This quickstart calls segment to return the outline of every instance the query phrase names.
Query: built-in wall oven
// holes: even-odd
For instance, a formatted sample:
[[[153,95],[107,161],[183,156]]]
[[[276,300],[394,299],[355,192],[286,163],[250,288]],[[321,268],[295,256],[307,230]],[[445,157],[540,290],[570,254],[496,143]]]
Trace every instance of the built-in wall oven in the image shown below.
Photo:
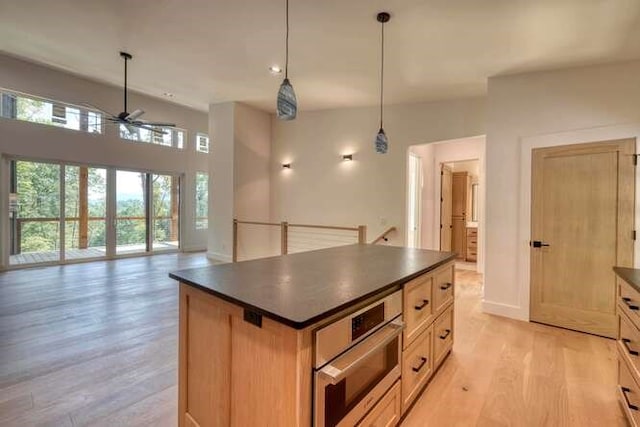
[[[402,295],[400,290],[377,301],[318,330],[315,334],[314,393],[314,423],[315,427],[355,426],[400,377],[401,335],[404,326],[402,322]]]

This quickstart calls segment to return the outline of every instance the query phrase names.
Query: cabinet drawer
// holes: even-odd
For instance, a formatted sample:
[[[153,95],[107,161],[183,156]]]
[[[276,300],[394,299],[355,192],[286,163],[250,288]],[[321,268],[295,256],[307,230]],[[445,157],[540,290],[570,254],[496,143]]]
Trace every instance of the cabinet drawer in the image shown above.
[[[369,413],[358,425],[358,427],[391,427],[397,425],[401,416],[401,381],[397,381],[385,395]]]
[[[618,301],[619,305],[632,321],[633,323],[640,324],[640,294],[628,284],[619,278],[617,280],[618,283],[619,295]]]
[[[618,397],[629,422],[632,426],[637,427],[640,422],[640,389],[630,373],[625,361],[619,358],[618,363],[618,388],[617,386]]]
[[[433,328],[433,349],[434,369],[438,367],[447,353],[453,346],[454,334],[454,325],[453,312],[454,306],[452,305],[435,320]]]
[[[417,338],[402,354],[402,409],[403,413],[409,407],[431,375],[433,371],[432,343],[433,327],[429,327],[420,334]]]
[[[627,360],[631,369],[638,379],[640,376],[640,332],[631,321],[624,312],[619,312],[618,316],[619,326],[618,346],[620,351]]]
[[[452,264],[443,269],[438,270],[434,273],[433,296],[434,314],[437,315],[453,300],[454,294],[454,265]]]
[[[473,238],[468,238],[467,243],[467,247],[470,248],[476,248],[477,246],[477,237],[471,237]]]
[[[416,338],[424,328],[428,324],[433,320],[433,306],[432,295],[433,277],[430,275],[423,275],[411,281],[404,286],[403,296],[404,302],[403,316],[406,325],[404,333],[403,348],[408,347]]]

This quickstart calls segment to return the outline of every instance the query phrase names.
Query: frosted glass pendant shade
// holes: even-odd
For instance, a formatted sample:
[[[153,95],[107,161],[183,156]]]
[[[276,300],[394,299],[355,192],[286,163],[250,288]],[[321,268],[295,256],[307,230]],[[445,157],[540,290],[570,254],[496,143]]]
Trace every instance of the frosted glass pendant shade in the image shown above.
[[[375,149],[376,153],[381,154],[386,154],[388,150],[388,140],[383,128],[380,128],[380,129],[375,139]]]
[[[282,83],[278,92],[277,99],[277,117],[282,120],[292,120],[296,118],[297,110],[297,102],[294,90],[288,78],[285,78]]]

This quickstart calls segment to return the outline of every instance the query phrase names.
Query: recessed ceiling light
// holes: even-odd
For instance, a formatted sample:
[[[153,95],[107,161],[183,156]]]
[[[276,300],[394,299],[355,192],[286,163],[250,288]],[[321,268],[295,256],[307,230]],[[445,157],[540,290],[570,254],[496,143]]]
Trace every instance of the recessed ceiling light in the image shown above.
[[[163,96],[170,98],[173,98],[174,96],[174,94],[173,93],[165,92],[164,91]]]
[[[283,70],[282,69],[282,68],[276,65],[273,65],[269,67],[269,71],[274,75],[281,74]]]

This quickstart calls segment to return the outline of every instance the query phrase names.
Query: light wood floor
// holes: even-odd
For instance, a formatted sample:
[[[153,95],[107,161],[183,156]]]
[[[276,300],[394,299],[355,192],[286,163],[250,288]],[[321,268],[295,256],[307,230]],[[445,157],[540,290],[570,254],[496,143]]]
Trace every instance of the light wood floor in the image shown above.
[[[598,427],[627,426],[616,399],[616,354],[613,340],[533,323],[512,320],[481,313],[481,275],[471,271],[457,270],[456,275],[455,343],[453,351],[424,393],[403,422],[403,427],[452,426],[591,426]]]
[[[177,394],[177,286],[166,274],[171,270],[208,264],[203,254],[171,255],[148,257],[7,272],[0,274],[0,426],[175,426]],[[432,383],[405,419],[404,426],[610,426],[625,425],[615,398],[615,354],[613,341],[569,331],[482,314],[480,310],[481,291],[480,276],[470,271],[459,271],[457,275],[456,316],[456,343],[453,351]]]

